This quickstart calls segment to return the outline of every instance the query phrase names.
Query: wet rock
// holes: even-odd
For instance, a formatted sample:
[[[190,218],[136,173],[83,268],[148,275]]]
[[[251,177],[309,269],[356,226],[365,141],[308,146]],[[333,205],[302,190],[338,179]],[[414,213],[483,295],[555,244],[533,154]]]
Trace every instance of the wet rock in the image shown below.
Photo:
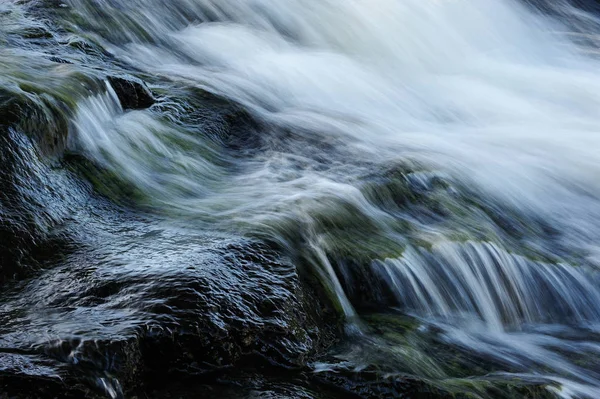
[[[53,34],[43,27],[37,26],[39,27],[30,27],[26,29],[23,30],[22,33],[23,38],[28,39],[48,39],[53,38]]]
[[[228,149],[238,156],[247,156],[259,150],[263,147],[263,136],[259,132],[264,131],[259,122],[246,111],[240,110],[234,110],[223,117],[227,133],[223,138],[223,142]]]
[[[8,132],[8,128],[18,123],[22,119],[24,111],[27,107],[26,103],[21,101],[10,92],[7,90],[2,90],[0,87],[0,128],[2,130],[4,137]]]
[[[384,375],[375,371],[348,372],[343,373],[337,372],[324,372],[317,374],[316,378],[322,382],[345,390],[348,395],[352,395],[356,397],[368,399],[393,398],[448,399],[455,399],[456,397],[449,392],[436,388],[421,380],[399,375]]]
[[[534,399],[556,399],[555,395],[547,388],[549,382],[500,379],[470,378],[462,387],[458,384],[444,384],[444,382],[421,379],[404,374],[392,373],[387,373],[375,367],[370,367],[359,371],[343,367],[333,370],[316,373],[314,377],[315,381],[345,391],[349,397],[372,399],[388,398],[393,399],[401,398],[438,399],[466,399],[475,397],[501,399],[525,398]]]
[[[219,399],[223,398],[236,399],[344,399],[357,397],[335,387],[331,388],[325,385],[314,383],[311,372],[282,371],[275,372],[257,369],[249,370],[234,370],[204,379],[200,378],[188,379],[184,381],[168,382],[157,382],[150,387],[146,394],[148,397],[166,399],[201,397],[207,399]]]
[[[254,155],[259,151],[265,148],[266,134],[267,127],[262,124],[258,119],[247,111],[242,109],[237,105],[206,91],[197,88],[179,87],[171,87],[168,92],[169,100],[175,102],[181,111],[177,116],[176,122],[188,128],[192,127],[200,134],[204,134],[207,140],[216,141],[227,155],[233,158],[246,158]],[[267,138],[271,141],[272,136]],[[156,105],[159,110],[160,105]]]
[[[21,105],[7,93],[0,91],[0,167],[2,171],[0,175],[0,283],[21,273],[20,261],[38,239],[39,235],[35,228],[35,223],[25,209],[21,209],[22,199],[19,193],[18,180],[20,161],[25,152],[23,148],[25,139],[19,140],[18,136],[11,130],[11,126],[19,121],[22,114]]]
[[[339,273],[342,286],[353,306],[358,312],[367,312],[372,310],[385,308],[395,303],[395,299],[394,294],[377,269],[374,269],[371,263],[358,263],[351,259],[344,259],[334,263],[335,270]]]
[[[155,100],[150,90],[143,82],[131,79],[126,79],[118,77],[108,77],[109,82],[117,95],[123,109],[143,109],[148,108],[154,104]]]
[[[110,392],[143,392],[146,381],[208,375],[235,367],[301,368],[331,345],[338,333],[335,318],[325,314],[322,305],[302,284],[292,263],[263,244],[221,238],[195,237],[158,231],[143,223],[134,223],[116,215],[109,225],[118,226],[118,220],[125,224],[117,228],[121,233],[114,236],[98,225],[89,226],[96,236],[103,235],[101,247],[76,253],[58,267],[48,269],[40,276],[6,294],[6,300],[0,308],[0,350],[11,352],[32,347],[42,359],[60,363],[94,392],[103,391],[105,396],[111,396]],[[27,334],[18,333],[26,327]]]
[[[60,223],[77,208],[78,201],[85,201],[80,196],[85,190],[82,185],[72,180],[69,174],[52,168],[52,158],[64,148],[68,129],[65,115],[52,105],[50,100],[37,102],[22,98],[0,89],[0,171],[0,252],[0,283],[28,275],[37,268],[40,262],[56,253],[57,246],[62,246],[63,234],[54,234],[53,227]]]
[[[63,64],[72,64],[72,62],[58,57],[53,56],[49,57],[49,60],[56,63]]]
[[[0,398],[23,399],[46,398],[64,398],[68,399],[85,398],[93,399],[101,397],[86,386],[77,381],[70,378],[67,371],[55,362],[41,359],[37,355],[27,354],[0,353]]]
[[[80,37],[70,37],[68,41],[64,42],[70,49],[80,54],[84,54],[92,59],[99,60],[109,60],[114,57],[102,47],[96,43],[86,40]]]
[[[89,194],[84,184],[78,181],[69,172],[56,169],[56,161],[62,155],[67,143],[70,109],[65,94],[68,90],[60,85],[56,92],[43,85],[27,84],[16,79],[12,83],[0,88],[0,171],[0,256],[0,283],[25,276],[38,268],[40,262],[60,252],[56,249],[64,244],[65,232],[56,232],[55,227],[61,224],[84,202]],[[85,93],[88,79],[79,79],[76,86]],[[65,80],[65,85],[73,83]]]
[[[0,283],[12,279],[24,276],[30,273],[36,268],[36,264],[55,253],[57,246],[61,246],[61,234],[54,235],[50,229],[68,215],[73,209],[69,202],[75,198],[67,193],[68,177],[51,170],[39,160],[32,142],[26,137],[14,131],[6,132],[0,135],[0,167],[3,171],[0,175]],[[66,198],[67,202],[58,202]],[[49,184],[53,180],[53,187]]]

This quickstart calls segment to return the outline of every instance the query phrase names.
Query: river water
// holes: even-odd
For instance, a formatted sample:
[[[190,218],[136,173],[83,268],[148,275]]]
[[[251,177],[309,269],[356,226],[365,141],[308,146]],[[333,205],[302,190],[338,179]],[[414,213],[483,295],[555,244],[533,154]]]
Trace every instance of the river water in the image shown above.
[[[499,380],[541,382],[561,398],[600,398],[600,114],[600,18],[565,1],[534,5],[513,0],[109,0],[66,0],[52,15],[51,21],[70,43],[83,38],[102,51],[102,62],[146,80],[159,102],[147,110],[124,110],[108,82],[78,96],[69,119],[68,151],[88,160],[136,193],[124,202],[174,229],[225,236],[236,235],[270,243],[294,260],[296,266],[316,274],[344,321],[346,334],[330,359],[313,362],[313,372],[372,369],[415,376],[452,392],[474,392]],[[239,107],[242,122],[229,132],[204,128],[212,115],[199,109],[198,98],[211,94]],[[32,60],[40,50],[15,43],[0,65],[16,75],[19,56]],[[15,11],[23,5],[8,3],[14,26],[41,23]],[[39,69],[20,79],[42,80]],[[79,70],[102,77],[98,66]],[[65,80],[63,63],[51,72]],[[64,59],[83,63],[65,51]],[[112,192],[107,195],[121,204],[123,199]],[[41,83],[52,91],[52,82]]]

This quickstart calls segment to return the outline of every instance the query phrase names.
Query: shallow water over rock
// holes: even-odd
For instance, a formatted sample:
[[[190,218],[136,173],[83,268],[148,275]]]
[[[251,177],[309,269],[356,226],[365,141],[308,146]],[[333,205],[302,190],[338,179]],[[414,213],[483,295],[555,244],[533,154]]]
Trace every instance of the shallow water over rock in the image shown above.
[[[0,315],[0,397],[131,397],[332,398],[363,397],[596,398],[600,391],[597,355],[600,351],[599,274],[600,201],[598,143],[598,20],[593,9],[580,2],[485,0],[476,2],[266,0],[11,1],[0,4]]]

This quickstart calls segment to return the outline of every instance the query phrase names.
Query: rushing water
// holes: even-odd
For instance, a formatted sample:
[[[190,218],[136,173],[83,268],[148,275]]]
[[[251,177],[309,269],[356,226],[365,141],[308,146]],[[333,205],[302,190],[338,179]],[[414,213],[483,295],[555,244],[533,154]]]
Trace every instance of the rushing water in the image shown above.
[[[515,0],[113,0],[68,0],[59,14],[63,28],[89,39],[116,61],[155,82],[151,88],[162,97],[150,110],[124,111],[109,84],[79,99],[70,120],[69,151],[82,155],[136,192],[128,204],[185,229],[241,235],[275,243],[300,264],[315,271],[347,320],[351,348],[335,355],[358,369],[374,366],[388,373],[410,373],[461,393],[460,383],[518,379],[552,383],[551,391],[564,398],[600,398],[600,179],[600,62],[598,58],[600,19],[566,1],[545,4],[541,11]],[[206,118],[193,97],[173,95],[183,90],[201,97],[208,92],[239,106],[237,128],[228,133],[204,130]],[[373,310],[417,325],[402,337],[402,328],[383,334],[371,314]],[[458,353],[468,367],[446,354],[437,358],[433,347],[441,353]],[[314,370],[336,369],[340,365],[319,363]]]

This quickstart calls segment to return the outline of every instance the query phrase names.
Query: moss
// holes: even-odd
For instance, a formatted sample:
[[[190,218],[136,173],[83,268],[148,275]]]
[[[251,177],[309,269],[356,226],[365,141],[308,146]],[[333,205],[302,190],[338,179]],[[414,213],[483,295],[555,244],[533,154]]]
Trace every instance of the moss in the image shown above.
[[[337,259],[352,259],[355,263],[362,264],[369,264],[374,260],[378,259],[395,258],[401,257],[405,247],[400,243],[384,234],[378,233],[374,233],[369,235],[357,234],[345,231],[327,233],[322,236],[329,252]]]
[[[77,154],[67,153],[63,159],[67,167],[86,178],[90,182],[97,193],[108,198],[117,203],[130,206],[133,203],[137,205],[147,204],[148,200],[144,193],[128,182],[124,180],[116,174],[105,168],[103,168]]]
[[[421,322],[414,318],[406,315],[395,313],[377,313],[363,316],[363,320],[372,328],[380,334],[386,334],[391,333],[391,336],[398,335],[402,335],[415,330],[421,326]]]
[[[548,383],[537,379],[524,379],[492,374],[497,367],[488,359],[478,359],[476,355],[461,350],[438,340],[435,330],[423,329],[420,321],[410,316],[395,312],[364,314],[362,318],[375,342],[367,345],[358,356],[361,362],[369,362],[369,369],[378,370],[380,374],[403,372],[421,376],[431,385],[455,398],[500,399],[526,398],[539,399],[556,398],[548,387]]]
[[[539,399],[557,399],[557,397],[552,391],[548,389],[548,384],[537,381],[528,381],[516,378],[504,379],[492,378],[470,378],[446,380],[440,383],[435,384],[459,397],[467,397],[481,399],[512,399],[516,398]]]

